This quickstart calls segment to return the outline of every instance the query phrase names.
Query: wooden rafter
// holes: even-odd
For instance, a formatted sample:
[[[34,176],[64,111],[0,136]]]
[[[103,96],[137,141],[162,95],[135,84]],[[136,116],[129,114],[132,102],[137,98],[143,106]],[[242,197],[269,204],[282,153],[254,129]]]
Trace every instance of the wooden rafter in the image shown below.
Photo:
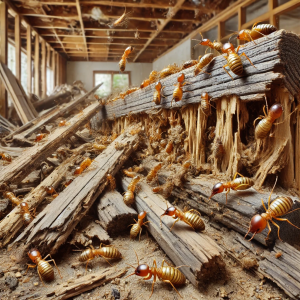
[[[78,0],[76,0],[76,5],[78,13],[80,24],[81,26],[82,36],[84,40],[84,43],[87,54],[86,56],[88,61],[89,59],[87,44],[85,33],[84,23],[83,22],[81,9],[80,5],[80,1]]]
[[[68,55],[66,51],[62,42],[58,36],[56,32],[56,29],[52,27],[52,29],[57,40],[61,45],[65,53]]]

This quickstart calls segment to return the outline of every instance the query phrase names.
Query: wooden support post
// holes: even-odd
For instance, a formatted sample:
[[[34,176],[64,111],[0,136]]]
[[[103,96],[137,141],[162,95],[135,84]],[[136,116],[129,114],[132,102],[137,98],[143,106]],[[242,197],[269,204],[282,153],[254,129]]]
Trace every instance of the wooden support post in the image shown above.
[[[57,86],[60,85],[60,81],[59,66],[59,60],[60,56],[57,52],[56,57],[56,62],[55,60],[56,68],[56,84]]]
[[[7,4],[4,2],[0,2],[0,62],[6,64],[7,64]],[[7,94],[5,86],[3,82],[1,80],[0,85],[0,114],[4,117],[6,117],[7,113]]]
[[[34,76],[35,84],[35,93],[39,98],[40,96],[40,60],[39,61],[40,55],[39,40],[39,36],[37,33],[35,36],[35,45],[34,62],[34,68],[35,72]]]
[[[32,93],[32,43],[31,45],[32,37],[32,30],[30,26],[28,24],[27,29],[27,67],[27,93],[30,94]]]
[[[16,73],[16,77],[20,82],[21,80],[21,36],[20,31],[21,23],[20,16],[17,14],[15,17],[15,55]]]
[[[270,24],[276,26],[276,17],[273,13],[274,5],[275,7],[275,1],[277,0],[268,0],[268,7],[270,14],[270,18],[269,20]]]
[[[57,55],[55,51],[53,51],[52,54],[52,63],[53,79],[53,83],[54,89],[57,85],[56,68],[56,55]]]
[[[47,71],[46,62],[47,64],[46,57],[46,44],[45,40],[42,40],[41,44],[42,50],[42,56],[41,69],[41,73],[42,91],[42,97],[43,99],[46,98],[47,94],[47,74],[46,69]]]
[[[47,67],[50,68],[51,68],[51,50],[49,44],[46,45],[47,51]]]

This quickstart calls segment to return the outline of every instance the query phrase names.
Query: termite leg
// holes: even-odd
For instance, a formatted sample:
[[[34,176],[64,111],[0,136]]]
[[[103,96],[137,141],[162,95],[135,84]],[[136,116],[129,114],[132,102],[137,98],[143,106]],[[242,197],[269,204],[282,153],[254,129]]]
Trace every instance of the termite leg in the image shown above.
[[[280,228],[281,227],[272,220],[271,221],[275,227],[276,226],[278,229],[278,237],[281,242],[283,240],[281,239],[279,234]]]
[[[50,257],[52,259],[47,262],[52,261],[57,269],[58,272],[62,280],[63,278],[58,267],[57,266],[55,261],[52,257],[51,254],[49,254],[43,259],[46,259],[49,255]]]
[[[226,69],[226,67],[230,66],[227,64],[222,67],[225,71],[231,78],[233,81],[234,79]]]
[[[173,224],[169,231],[171,231],[175,224],[176,223],[180,220],[179,219],[178,217]]]
[[[37,267],[37,271],[40,278],[42,282],[43,286],[45,286],[44,282],[40,273]]]
[[[170,283],[179,296],[182,298],[182,296],[181,295],[175,287],[170,280],[162,280],[163,282]]]
[[[27,266],[28,266],[26,271],[24,275],[26,275],[29,269],[29,268],[33,268],[37,267],[37,265],[33,265],[27,264]]]
[[[271,228],[269,223],[267,220],[267,225],[269,230],[267,236],[266,241],[267,239],[268,241],[269,235],[271,232]]]
[[[241,56],[245,56],[249,62],[250,62],[252,66],[256,68],[255,66],[251,61],[247,55],[243,52],[240,56],[239,54],[240,58]]]
[[[297,228],[298,229],[300,229],[300,228],[295,225],[288,220],[289,219],[283,218],[279,218],[275,217],[273,218],[279,221],[286,221],[291,225]]]

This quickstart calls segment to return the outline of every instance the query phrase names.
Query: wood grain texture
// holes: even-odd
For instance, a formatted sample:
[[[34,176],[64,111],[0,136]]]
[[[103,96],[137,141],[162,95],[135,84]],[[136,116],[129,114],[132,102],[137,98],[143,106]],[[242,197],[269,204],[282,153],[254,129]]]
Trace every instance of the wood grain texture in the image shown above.
[[[36,111],[41,111],[47,109],[48,109],[59,104],[65,103],[69,102],[72,98],[70,97],[72,96],[71,92],[68,91],[60,94],[58,94],[52,95],[40,101],[34,103],[34,107],[38,110]]]
[[[129,234],[129,225],[135,223],[134,220],[135,218],[137,221],[137,212],[133,208],[129,207],[124,203],[122,195],[116,191],[108,191],[101,197],[97,206],[97,211],[98,217],[100,221],[101,226],[107,231],[110,236],[116,235],[125,232],[124,234]]]
[[[95,159],[88,169],[87,169],[71,183],[72,184],[61,193],[44,209],[15,241],[19,242],[22,241],[27,247],[31,245],[38,245],[39,249],[44,249],[51,253],[56,253],[60,245],[64,243],[75,227],[90,208],[94,202],[104,189],[106,185],[106,175],[109,173],[113,175],[117,172],[138,144],[138,135],[134,136],[124,133],[115,140],[99,155]],[[117,143],[123,144],[124,148],[120,150],[115,149]]]
[[[183,99],[172,106],[175,107],[181,107],[191,103],[200,103],[200,94],[207,91],[214,101],[218,101],[220,97],[236,95],[244,101],[263,100],[263,95],[271,89],[273,85],[283,83],[290,93],[295,96],[300,91],[299,76],[300,62],[296,58],[297,54],[300,50],[300,39],[297,35],[281,30],[266,37],[257,40],[256,45],[252,43],[247,43],[245,47],[241,48],[239,54],[243,52],[247,55],[255,66],[254,68],[247,60],[243,61],[244,73],[242,77],[232,74],[234,81],[228,76],[222,67],[226,64],[225,58],[220,55],[215,58],[204,70],[212,74],[201,73],[197,76],[193,75],[194,67],[181,71],[185,74],[188,84],[183,89]],[[130,112],[137,113],[158,108],[171,108],[172,94],[177,81],[178,72],[160,81],[165,88],[163,92],[166,97],[162,99],[161,105],[155,105],[153,101],[154,84],[126,96],[124,100],[121,99],[106,105],[107,118],[111,119],[126,115]]]
[[[214,241],[204,233],[197,233],[185,223],[179,222],[174,226],[171,232],[169,230],[175,220],[170,217],[166,217],[162,218],[162,230],[160,227],[160,215],[166,210],[167,204],[161,196],[154,194],[149,186],[144,183],[140,183],[141,190],[135,193],[135,202],[138,212],[147,211],[147,218],[150,222],[148,225],[148,230],[164,251],[176,266],[185,265],[190,267],[181,267],[181,271],[193,285],[197,286],[200,282],[204,282],[211,279],[215,276],[215,272],[222,272],[223,264],[221,257],[222,251]],[[122,178],[122,186],[125,191],[131,180],[130,178]]]

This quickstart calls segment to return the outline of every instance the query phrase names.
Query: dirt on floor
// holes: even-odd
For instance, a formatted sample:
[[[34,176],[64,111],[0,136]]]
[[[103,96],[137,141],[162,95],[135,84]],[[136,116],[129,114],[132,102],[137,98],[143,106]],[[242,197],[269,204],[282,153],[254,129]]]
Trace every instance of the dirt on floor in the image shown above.
[[[76,247],[66,244],[54,257],[62,275],[63,279],[58,276],[57,270],[55,270],[55,280],[51,283],[41,284],[36,268],[30,268],[26,274],[27,264],[32,264],[28,257],[22,259],[20,264],[16,262],[20,259],[6,250],[2,250],[0,254],[0,299],[48,299],[47,294],[59,287],[66,287],[79,278],[85,275],[86,264],[78,261],[80,253]],[[111,282],[72,298],[77,300],[90,299],[129,299],[140,300],[149,299],[151,292],[152,280],[146,281],[135,275],[124,278],[135,270],[127,264],[137,267],[136,251],[141,263],[146,263],[151,266],[155,258],[159,267],[163,259],[172,264],[152,237],[144,231],[140,240],[133,241],[129,239],[129,228],[128,234],[114,239],[112,243],[122,254],[125,259],[111,261],[114,269],[128,268],[127,274],[121,278],[116,278]],[[268,279],[264,279],[255,272],[255,256],[253,267],[248,270],[241,264],[240,260],[229,254],[223,257],[226,267],[226,273],[217,281],[211,282],[197,288],[188,282],[182,287],[177,288],[183,299],[239,299],[278,300],[291,299]],[[247,251],[233,238],[238,234],[225,228],[220,228],[218,224],[206,222],[207,226],[205,232],[221,246],[231,250],[240,258],[250,258],[252,254]],[[162,299],[166,300],[181,299],[171,285],[158,281],[154,284],[154,292],[151,299]],[[111,268],[103,258],[95,258],[88,266],[87,273],[93,273],[105,268]]]

